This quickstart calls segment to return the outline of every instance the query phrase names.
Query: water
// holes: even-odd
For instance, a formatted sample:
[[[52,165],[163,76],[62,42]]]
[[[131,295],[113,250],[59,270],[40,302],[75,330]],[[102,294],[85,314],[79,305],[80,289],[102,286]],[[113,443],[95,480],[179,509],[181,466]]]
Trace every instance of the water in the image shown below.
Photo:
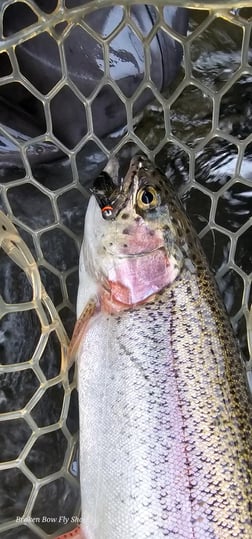
[[[241,57],[242,29],[225,21],[217,20],[194,41],[191,52],[193,62],[193,75],[211,91],[206,93],[194,85],[187,87],[171,105],[171,93],[183,79],[183,67],[165,97],[170,108],[170,131],[173,137],[162,143],[165,135],[164,122],[167,118],[159,102],[155,101],[147,108],[135,128],[135,134],[155,156],[156,163],[173,182],[199,235],[211,266],[216,276],[227,309],[232,321],[244,358],[249,359],[245,313],[250,308],[252,299],[251,275],[252,269],[252,226],[246,227],[252,215],[252,144],[249,137],[252,129],[252,96],[251,75],[244,72],[224,95],[220,103],[218,130],[211,136],[213,112],[212,93],[221,91],[238,69]],[[43,165],[39,161],[45,148],[39,143],[30,145],[28,153],[31,157],[31,169],[35,180],[32,185],[23,179],[25,175],[24,164],[15,157],[12,167],[1,167],[0,208],[6,213],[13,213],[15,224],[37,261],[42,281],[55,305],[70,337],[75,321],[75,311],[78,280],[78,257],[89,190],[96,176],[106,163],[106,157],[95,142],[90,141],[78,154],[75,160],[61,159],[59,149],[51,144],[48,148],[56,160]],[[14,358],[18,362],[31,355],[39,337],[39,327],[36,312],[6,315],[0,322],[0,351],[3,364],[7,364]],[[27,464],[37,476],[58,472],[52,462],[60,466],[65,453],[64,438],[59,430],[41,439],[29,454]],[[37,380],[23,371],[1,375],[0,408],[2,412],[21,409],[37,385]],[[5,301],[12,304],[30,300],[31,288],[27,278],[0,250],[0,291]],[[2,514],[7,521],[14,513],[21,514],[29,497],[30,482],[22,479],[18,471],[6,470],[1,486]],[[78,494],[61,478],[51,484],[35,501],[34,518],[50,512],[51,500],[57,498],[56,513],[61,514],[64,503],[71,501],[72,513]],[[58,383],[34,409],[33,416],[39,426],[56,422],[62,406],[62,387]],[[14,425],[11,421],[6,423],[8,429],[14,429],[4,457],[6,461],[16,458],[31,433],[22,419]],[[46,378],[51,379],[59,373],[59,354],[56,343],[51,339],[40,363]],[[68,419],[69,430],[73,435],[77,430],[78,406],[76,392],[73,391]],[[132,154],[140,148],[132,142],[125,145],[119,153],[122,174]],[[18,492],[22,483],[23,501],[20,506],[13,507],[7,483],[13,484]],[[204,20],[205,13],[195,12],[191,20],[190,33]],[[105,141],[106,147],[112,149],[124,133],[119,132]],[[32,539],[39,536],[20,525],[19,537]],[[77,455],[72,454],[70,465],[72,475],[78,475]],[[52,533],[57,528],[50,522],[44,524],[44,532]],[[1,537],[5,539],[16,536],[4,531]],[[251,66],[252,50],[248,51],[247,61]],[[203,146],[204,137],[209,137],[208,143]]]

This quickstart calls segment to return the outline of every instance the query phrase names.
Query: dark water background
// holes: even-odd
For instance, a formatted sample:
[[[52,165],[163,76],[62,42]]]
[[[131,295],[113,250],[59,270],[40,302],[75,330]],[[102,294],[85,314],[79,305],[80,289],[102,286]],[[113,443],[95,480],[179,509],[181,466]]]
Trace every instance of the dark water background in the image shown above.
[[[218,133],[205,145],[201,144],[211,131],[213,110],[211,97],[193,85],[184,90],[170,108],[171,133],[182,143],[182,147],[175,140],[164,143],[160,151],[155,151],[165,135],[163,110],[158,102],[153,102],[144,113],[135,128],[135,133],[155,156],[156,163],[173,182],[200,237],[212,268],[216,275],[225,304],[230,316],[245,359],[249,359],[246,322],[243,310],[245,303],[250,309],[252,298],[251,280],[252,264],[252,225],[238,236],[236,244],[229,239],[243,227],[252,216],[252,96],[252,75],[249,71],[239,76],[220,101]],[[42,280],[59,313],[70,337],[75,321],[75,307],[78,282],[78,254],[83,231],[84,216],[89,194],[87,189],[106,162],[105,155],[91,141],[77,156],[75,169],[69,160],[34,166],[31,171],[44,192],[23,181],[24,171],[20,166],[0,170],[1,183],[7,190],[0,191],[0,209],[6,212],[12,211],[19,231],[38,263]],[[242,29],[223,20],[216,20],[195,40],[191,50],[194,77],[212,91],[220,91],[238,69],[241,57]],[[40,328],[36,313],[10,313],[0,321],[0,351],[2,365],[23,361],[32,355],[39,336]],[[0,412],[22,409],[39,383],[32,371],[7,373],[1,378],[0,393]],[[27,466],[38,476],[56,471],[55,463],[62,465],[65,453],[65,440],[58,430],[39,440],[28,456]],[[8,520],[16,514],[22,514],[30,492],[30,485],[17,470],[7,470],[1,480],[0,499],[3,520]],[[0,256],[0,291],[5,302],[16,303],[31,300],[31,287],[23,272],[1,251]],[[62,479],[55,482],[37,498],[33,515],[74,512],[77,496]],[[18,419],[6,423],[0,434],[0,441],[9,440],[1,460],[8,461],[17,456],[31,434],[25,422]],[[52,423],[58,420],[63,398],[61,384],[52,389],[33,411],[33,416],[39,426],[44,426],[45,417]],[[49,380],[58,373],[60,357],[56,342],[51,339],[40,365]],[[75,433],[78,428],[77,393],[73,393],[68,422],[70,432]],[[119,153],[123,169],[138,148],[134,143],[125,146]],[[207,14],[195,11],[191,18],[190,31],[203,22]],[[184,77],[183,67],[166,96],[168,105],[172,92]],[[39,537],[32,532],[20,528],[18,537],[25,539]],[[2,539],[16,538],[16,531],[0,533]],[[10,485],[21,495],[13,502]],[[54,532],[56,527],[44,525],[44,533]],[[76,455],[70,463],[76,476]],[[247,56],[248,66],[252,61],[252,47]],[[252,16],[252,11],[242,10],[244,17]],[[12,187],[11,181],[21,178],[21,182]],[[105,143],[113,149],[114,138]],[[40,233],[42,227],[50,227],[47,231]],[[195,153],[195,168],[191,167]],[[58,503],[52,509],[52,499]],[[38,143],[36,152],[42,151]],[[56,226],[58,219],[63,227]],[[231,182],[235,173],[237,181]]]

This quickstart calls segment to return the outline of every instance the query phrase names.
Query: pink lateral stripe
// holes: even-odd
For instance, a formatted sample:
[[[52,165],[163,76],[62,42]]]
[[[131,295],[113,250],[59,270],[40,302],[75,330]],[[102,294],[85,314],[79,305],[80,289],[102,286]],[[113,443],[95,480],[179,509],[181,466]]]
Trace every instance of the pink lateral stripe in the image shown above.
[[[77,527],[72,530],[57,537],[56,539],[70,539],[72,538],[77,539],[85,539],[80,527]]]

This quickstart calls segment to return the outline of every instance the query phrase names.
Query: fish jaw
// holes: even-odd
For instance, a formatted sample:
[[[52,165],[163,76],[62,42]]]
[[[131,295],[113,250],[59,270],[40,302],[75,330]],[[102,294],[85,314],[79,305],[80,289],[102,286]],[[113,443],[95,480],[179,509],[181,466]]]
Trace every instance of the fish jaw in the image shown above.
[[[79,282],[77,298],[77,304],[76,309],[77,319],[79,319],[83,312],[86,307],[92,298],[97,298],[99,293],[99,287],[97,282],[93,276],[87,271],[84,253],[85,251],[85,237],[81,247],[80,253],[79,264]]]
[[[110,312],[118,312],[144,302],[171,284],[180,272],[181,266],[172,254],[167,251],[164,240],[162,228],[153,223],[145,223],[144,219],[134,213],[131,199],[125,207],[125,213],[131,214],[130,222],[126,224],[121,220],[107,222],[102,216],[101,210],[94,196],[90,198],[86,215],[84,237],[80,258],[80,281],[77,306],[77,314],[79,318],[91,296],[96,296],[98,301],[104,309]]]
[[[82,258],[85,262],[89,275],[94,276],[99,283],[102,271],[106,275],[106,268],[113,263],[114,258],[146,254],[160,248],[165,248],[165,243],[161,226],[155,222],[151,223],[146,223],[143,217],[139,216],[136,212],[130,199],[124,208],[124,215],[129,213],[129,219],[125,222],[122,216],[109,221],[103,218],[101,210],[96,200],[95,196],[91,196],[89,202],[86,214],[85,221],[84,237],[82,249],[83,253]]]

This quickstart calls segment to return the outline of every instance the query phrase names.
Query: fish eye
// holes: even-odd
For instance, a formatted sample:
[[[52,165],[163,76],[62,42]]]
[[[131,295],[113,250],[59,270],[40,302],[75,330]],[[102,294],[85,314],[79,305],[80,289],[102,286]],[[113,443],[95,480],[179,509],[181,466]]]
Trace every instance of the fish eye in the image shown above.
[[[113,210],[112,206],[107,205],[102,208],[101,209],[103,218],[105,219],[109,219],[112,218],[113,214]]]
[[[158,203],[158,195],[155,189],[151,186],[147,186],[140,189],[137,194],[137,204],[140,209],[151,209],[156,207]]]
[[[110,210],[107,210],[103,211],[103,217],[106,218],[110,218],[112,215],[112,210],[108,209]]]

